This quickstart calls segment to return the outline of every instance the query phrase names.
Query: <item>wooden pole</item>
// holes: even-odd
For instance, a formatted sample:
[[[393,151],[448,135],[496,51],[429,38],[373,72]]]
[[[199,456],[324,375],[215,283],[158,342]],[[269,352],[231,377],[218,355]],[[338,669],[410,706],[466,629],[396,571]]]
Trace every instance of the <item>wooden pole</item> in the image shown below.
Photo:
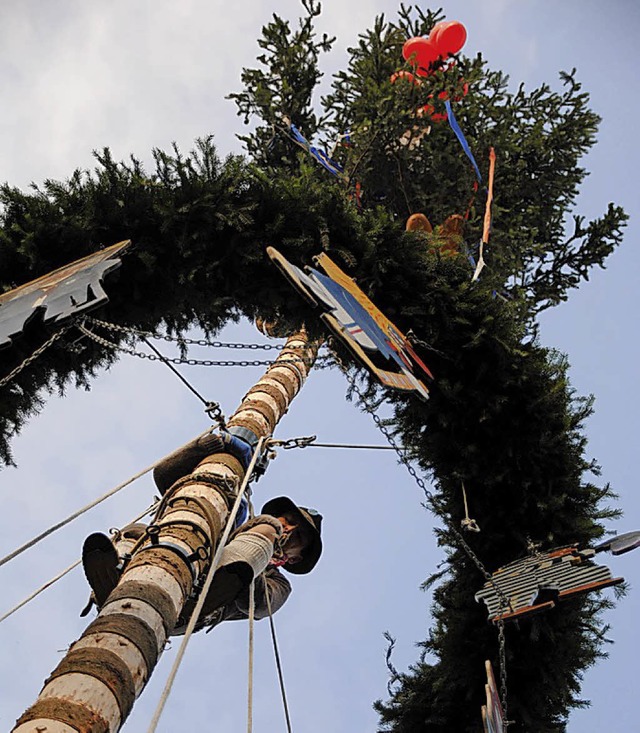
[[[158,514],[126,567],[118,584],[97,616],[47,679],[37,700],[17,721],[12,733],[114,733],[120,729],[145,686],[194,587],[205,577],[231,506],[233,491],[244,478],[244,469],[239,460],[226,452],[207,456],[189,476],[177,482],[165,496]],[[317,354],[317,344],[309,342],[305,332],[291,336],[276,361],[244,397],[239,408],[228,421],[228,431],[255,445],[259,439],[269,437],[303,384]]]

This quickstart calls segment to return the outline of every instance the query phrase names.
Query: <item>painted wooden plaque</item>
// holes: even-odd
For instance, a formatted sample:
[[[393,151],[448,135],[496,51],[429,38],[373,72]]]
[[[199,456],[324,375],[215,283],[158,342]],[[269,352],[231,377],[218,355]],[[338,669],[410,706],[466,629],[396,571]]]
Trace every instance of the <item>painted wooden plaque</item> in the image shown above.
[[[59,324],[71,317],[95,308],[108,302],[108,297],[102,286],[102,280],[106,275],[119,267],[121,263],[120,257],[132,243],[127,239],[62,267],[48,274],[0,295],[0,348],[11,345],[11,338],[21,333],[28,322],[37,315],[41,315],[45,324]]]
[[[292,285],[308,302],[323,309],[322,319],[330,329],[350,350],[362,365],[374,373],[382,384],[397,389],[414,391],[424,398],[428,398],[428,390],[423,380],[433,378],[431,372],[418,356],[405,335],[385,316],[350,278],[325,254],[316,257],[315,262],[324,270],[326,275],[308,266],[305,271],[288,262],[275,248],[267,247],[267,253]]]

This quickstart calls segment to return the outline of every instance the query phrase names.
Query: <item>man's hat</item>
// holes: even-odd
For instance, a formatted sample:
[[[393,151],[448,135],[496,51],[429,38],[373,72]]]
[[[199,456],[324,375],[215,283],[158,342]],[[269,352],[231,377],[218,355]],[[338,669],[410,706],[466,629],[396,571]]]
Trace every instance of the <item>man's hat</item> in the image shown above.
[[[305,574],[310,572],[315,566],[322,552],[321,525],[323,517],[315,509],[299,507],[288,497],[278,497],[267,502],[262,508],[261,513],[273,516],[293,515],[298,519],[301,528],[309,537],[308,546],[304,549],[302,559],[295,564],[283,566],[287,571],[293,574]]]

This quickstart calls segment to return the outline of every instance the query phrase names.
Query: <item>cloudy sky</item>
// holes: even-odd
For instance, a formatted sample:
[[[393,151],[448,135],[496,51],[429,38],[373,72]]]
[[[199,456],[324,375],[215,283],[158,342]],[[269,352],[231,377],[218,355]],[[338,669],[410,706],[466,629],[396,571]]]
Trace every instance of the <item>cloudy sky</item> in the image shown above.
[[[92,150],[109,146],[118,160],[132,154],[148,162],[152,147],[190,146],[196,137],[214,133],[221,153],[240,151],[234,134],[243,128],[225,94],[239,89],[240,69],[254,61],[259,30],[273,11],[295,20],[297,1],[116,0],[109,3],[71,1],[5,0],[0,27],[0,179],[22,188],[47,178],[64,179],[76,168],[92,168]],[[632,0],[613,0],[606,7],[592,0],[488,0],[480,4],[456,0],[445,5],[448,18],[464,21],[470,35],[465,50],[470,56],[481,50],[490,64],[531,88],[545,81],[557,86],[557,71],[575,67],[603,121],[597,146],[586,162],[591,174],[584,187],[579,210],[589,217],[602,213],[610,200],[623,205],[632,217],[623,247],[568,303],[543,317],[543,341],[568,353],[576,392],[596,394],[596,413],[587,426],[591,450],[618,494],[625,517],[611,527],[621,532],[640,527],[640,502],[635,491],[636,441],[640,426],[636,379],[637,349],[638,218],[636,126],[639,112],[636,90],[640,10]],[[309,449],[282,452],[256,488],[256,504],[282,492],[325,513],[325,554],[315,573],[295,580],[294,596],[276,618],[294,731],[298,732],[375,730],[372,700],[385,695],[384,630],[398,638],[394,664],[402,670],[419,657],[414,644],[426,636],[431,598],[418,587],[443,559],[432,538],[433,519],[420,508],[421,492],[389,453]],[[199,402],[161,365],[127,358],[95,382],[93,390],[51,399],[13,444],[18,467],[1,472],[0,556],[207,428]],[[85,626],[78,614],[88,597],[81,571],[77,571],[0,626],[0,722],[6,730],[35,698],[43,680]],[[207,723],[236,729],[246,724],[246,624],[229,624],[193,639],[159,730],[179,731]],[[594,705],[572,716],[569,733],[596,733],[615,719],[619,730],[632,730],[637,721],[635,705],[636,620],[640,611],[638,556],[605,560],[632,583],[631,593],[606,619],[612,625],[610,657],[586,674],[583,693]],[[155,492],[148,477],[1,570],[0,614],[76,558],[86,533],[122,524],[145,508]],[[373,424],[344,399],[345,385],[338,373],[315,372],[281,425],[279,438],[315,434],[324,442],[383,443]],[[345,62],[347,48],[378,12],[394,13],[392,0],[326,0],[318,29],[339,36],[333,53],[322,62],[328,76]],[[257,626],[255,730],[278,730],[284,727],[267,625]],[[187,375],[205,397],[220,401],[229,415],[261,369],[221,370],[191,368]],[[145,731],[176,649],[176,644],[165,655],[124,730]],[[226,340],[256,341],[258,337],[247,323],[224,332]],[[230,358],[229,354],[201,353],[200,358]]]

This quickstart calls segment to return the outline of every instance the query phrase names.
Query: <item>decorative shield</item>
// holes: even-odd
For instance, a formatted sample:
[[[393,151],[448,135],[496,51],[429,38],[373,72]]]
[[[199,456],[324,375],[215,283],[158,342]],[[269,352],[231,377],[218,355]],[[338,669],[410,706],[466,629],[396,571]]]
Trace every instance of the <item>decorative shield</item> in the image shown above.
[[[423,398],[428,399],[428,390],[422,379],[427,378],[433,379],[431,372],[417,355],[405,335],[387,318],[346,274],[324,253],[313,259],[324,270],[326,275],[308,266],[305,272],[290,263],[274,248],[268,247],[266,252],[297,291],[310,303],[323,309],[322,319],[331,330],[350,350],[361,364],[377,376],[381,383],[396,389],[416,391]]]
[[[10,345],[12,336],[20,334],[28,322],[38,314],[42,314],[43,322],[58,324],[71,317],[95,308],[109,301],[101,282],[106,274],[118,268],[121,264],[120,256],[131,244],[130,239],[113,245],[67,265],[39,278],[0,295],[0,348]]]
[[[495,623],[502,619],[520,619],[553,607],[559,602],[592,591],[622,583],[624,578],[612,578],[610,571],[607,567],[595,564],[591,559],[596,553],[595,549],[578,550],[575,544],[536,554],[509,564],[495,571],[480,591],[475,594],[476,601],[484,601],[489,611],[489,619]],[[501,594],[506,598],[508,605],[506,609]]]

